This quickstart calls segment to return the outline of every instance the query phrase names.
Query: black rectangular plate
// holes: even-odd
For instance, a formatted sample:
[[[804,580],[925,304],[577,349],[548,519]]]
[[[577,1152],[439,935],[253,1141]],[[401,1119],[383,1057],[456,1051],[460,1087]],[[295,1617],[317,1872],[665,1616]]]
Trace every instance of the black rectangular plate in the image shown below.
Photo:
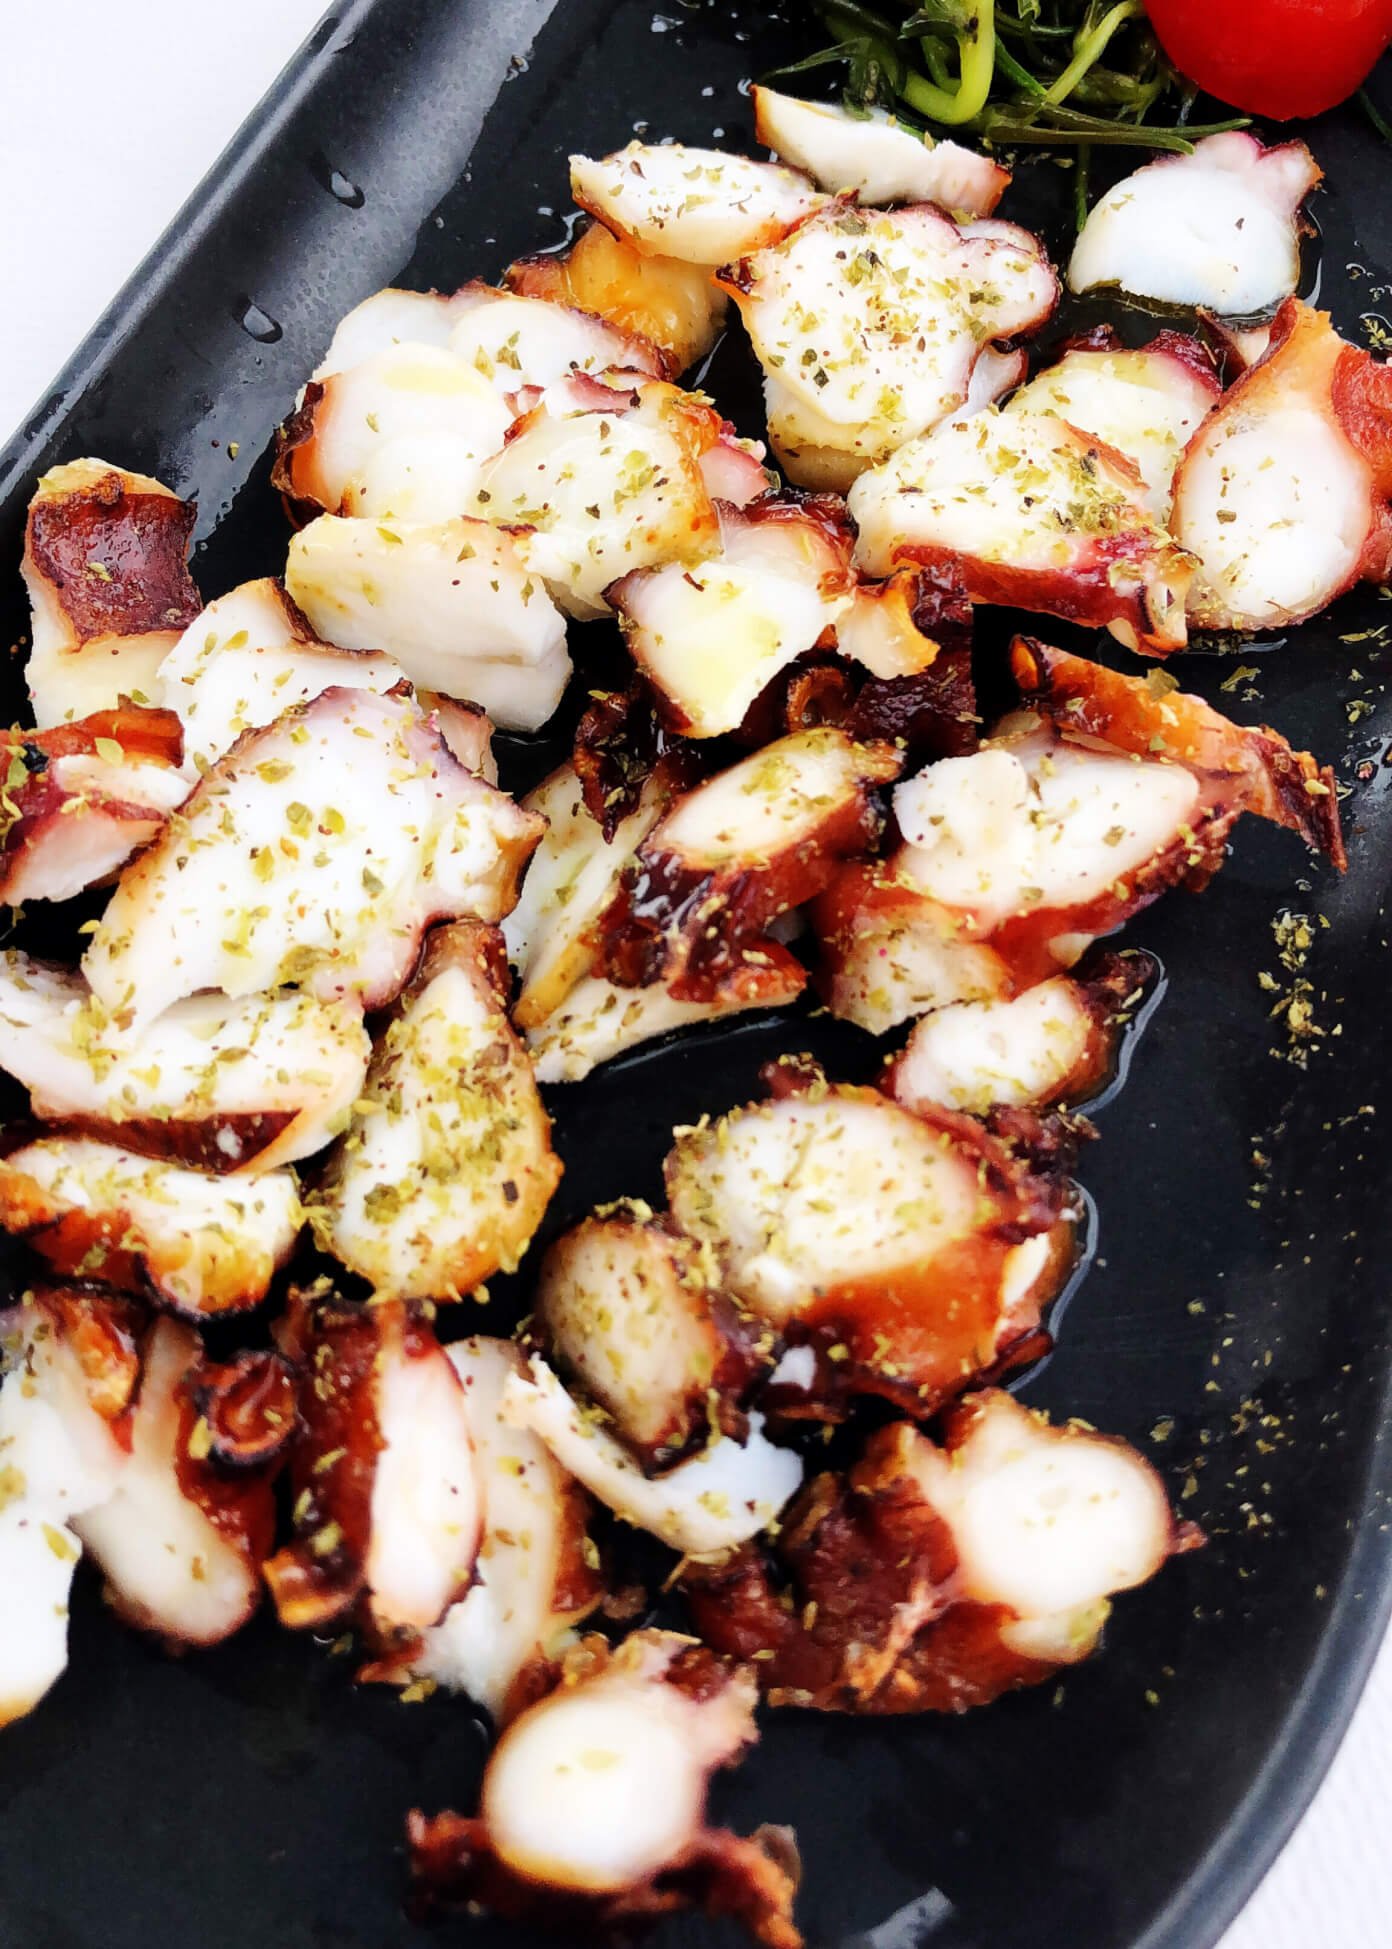
[[[1098,1213],[1094,1261],[1062,1320],[1058,1351],[1026,1381],[1028,1400],[1126,1434],[1151,1453],[1212,1544],[1118,1606],[1103,1655],[1064,1680],[958,1721],[859,1723],[792,1713],[773,1717],[751,1762],[716,1788],[715,1816],[745,1830],[764,1819],[796,1826],[807,1865],[799,1912],[810,1943],[909,1949],[1207,1949],[1281,1844],[1331,1757],[1379,1638],[1389,1596],[1386,1278],[1392,1223],[1382,1152],[1389,1098],[1385,892],[1392,855],[1385,601],[1364,591],[1277,648],[1243,648],[1259,696],[1223,690],[1232,661],[1190,654],[1181,678],[1242,718],[1262,717],[1340,766],[1352,867],[1345,882],[1311,869],[1289,834],[1242,828],[1227,868],[1201,902],[1175,895],[1129,930],[1167,968],[1167,989],[1081,1171]],[[345,309],[386,281],[446,288],[562,238],[568,149],[610,150],[640,129],[749,146],[741,83],[800,45],[806,20],[701,1],[358,0],[327,18],[0,461],[0,557],[18,565],[25,502],[41,469],[87,452],[157,475],[200,503],[195,575],[208,595],[283,566],[286,530],[267,478],[272,433]],[[424,1940],[399,1909],[403,1810],[471,1802],[486,1741],[467,1705],[441,1697],[413,1706],[350,1684],[347,1663],[260,1620],[226,1647],[176,1661],[112,1623],[90,1579],[76,1593],[70,1672],[35,1714],[0,1736],[0,1945],[21,1949],[142,1949],[197,1941],[234,1949],[405,1949]],[[869,1039],[801,1012],[642,1053],[553,1098],[566,1174],[547,1232],[618,1192],[653,1195],[670,1125],[745,1098],[768,1055],[804,1046],[863,1076],[875,1060]],[[1329,184],[1318,202],[1324,300],[1354,337],[1392,268],[1385,153],[1353,113],[1338,112],[1309,131]],[[1289,989],[1271,924],[1286,909],[1319,917],[1306,975],[1322,1035],[1300,1069],[1258,973]],[[1005,207],[1064,243],[1065,177],[1031,157]],[[747,355],[730,344],[713,381],[750,433],[759,431]],[[498,1949],[532,1939],[484,1920],[437,1931]],[[725,1927],[687,1918],[667,1925],[662,1944],[732,1941]],[[509,744],[509,778],[535,777],[548,756],[546,742]],[[6,573],[6,641],[20,643],[26,619],[17,576]],[[8,709],[23,712],[17,660],[8,677]]]

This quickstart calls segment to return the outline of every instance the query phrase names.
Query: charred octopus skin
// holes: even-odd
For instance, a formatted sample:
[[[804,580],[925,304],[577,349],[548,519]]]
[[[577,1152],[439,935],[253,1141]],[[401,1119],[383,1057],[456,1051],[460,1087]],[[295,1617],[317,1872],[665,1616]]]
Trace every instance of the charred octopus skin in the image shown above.
[[[749,1659],[774,1704],[873,1714],[966,1710],[1016,1688],[1042,1682],[1096,1649],[1113,1595],[1144,1582],[1173,1554],[1203,1541],[1193,1526],[1174,1521],[1159,1477],[1128,1444],[1079,1426],[1052,1427],[1001,1390],[969,1395],[947,1413],[941,1444],[904,1421],[877,1430],[849,1474],[818,1476],[795,1505],[770,1551],[747,1549],[722,1565],[690,1568],[683,1579],[695,1620],[707,1642],[728,1655]]]
[[[987,1117],[1000,1110],[1045,1111],[1087,1102],[1114,1074],[1120,1037],[1156,967],[1151,956],[1136,953],[1100,957],[1085,975],[1056,975],[1010,999],[957,1002],[932,1011],[915,1025],[902,1051],[888,1063],[882,1087],[906,1108],[924,1113],[936,1105]]]
[[[1232,384],[1217,409],[1192,437],[1175,480],[1173,534],[1198,563],[1189,598],[1191,621],[1203,628],[1263,629],[1303,620],[1361,579],[1384,580],[1388,572],[1392,467],[1388,431],[1392,400],[1392,374],[1363,349],[1343,342],[1325,315],[1289,297],[1273,319],[1267,352]]]
[[[953,1003],[1004,1000],[1076,963],[1093,940],[1114,930],[1173,886],[1204,887],[1221,864],[1232,827],[1245,811],[1287,826],[1342,869],[1344,856],[1333,775],[1271,730],[1236,726],[1200,700],[1021,638],[1012,650],[1012,669],[1030,710],[1005,719],[976,753],[932,764],[897,789],[894,807],[901,843],[885,860],[849,863],[814,904],[811,919],[824,948],[820,979],[833,1011],[879,1033],[906,1019]]]
[[[987,408],[970,416],[953,415],[859,477],[847,502],[858,527],[857,562],[866,574],[882,576],[913,563],[954,566],[973,602],[1016,606],[1109,630],[1127,647],[1162,656],[1185,646],[1185,600],[1195,563],[1152,512],[1147,484],[1136,461],[1052,412]]]
[[[554,1243],[540,1269],[532,1326],[556,1361],[607,1412],[618,1435],[652,1471],[671,1464],[696,1443],[719,1433],[742,1437],[748,1424],[740,1402],[770,1363],[773,1335],[722,1293],[714,1258],[645,1206],[628,1204],[584,1221]]]
[[[875,1090],[828,1083],[820,1072],[786,1064],[773,1067],[771,1098],[679,1133],[665,1168],[673,1220],[716,1255],[729,1290],[756,1317],[814,1354],[793,1386],[775,1374],[768,1400],[782,1411],[837,1418],[855,1393],[880,1394],[916,1414],[927,1414],[983,1373],[1039,1351],[1042,1309],[1059,1288],[1072,1259],[1071,1192],[1065,1181],[1036,1175],[975,1119],[931,1104],[916,1115]]]
[[[213,1172],[263,1173],[314,1155],[325,1147],[360,1098],[371,1048],[360,1007],[352,1000],[323,1002],[288,988],[234,1000],[210,993],[174,1004],[141,1032],[125,1033],[93,995],[79,972],[11,950],[0,953],[0,1065],[29,1089],[32,1112],[46,1122],[157,1159]]]
[[[150,1323],[143,1307],[100,1284],[37,1286],[0,1321],[0,1466],[5,1495],[0,1514],[0,1555],[7,1601],[0,1611],[0,1725],[32,1708],[67,1665],[67,1594],[84,1546],[105,1576],[107,1600],[124,1619],[176,1648],[216,1643],[242,1626],[260,1601],[258,1563],[275,1528],[271,1485],[294,1427],[293,1400],[285,1368],[274,1353],[246,1353],[228,1366],[211,1362],[192,1328],[167,1318]]]
[[[161,660],[202,605],[186,566],[197,510],[157,480],[84,457],[44,474],[29,507],[22,570],[32,610],[31,648],[25,676],[37,723],[46,727],[119,705],[123,698],[137,704],[152,701],[154,679]]]
[[[328,1295],[305,1295],[293,1303],[281,1341],[299,1373],[298,1406],[301,1429],[288,1458],[294,1501],[294,1539],[266,1562],[265,1573],[281,1622],[294,1629],[315,1629],[354,1618],[373,1643],[392,1650],[414,1645],[467,1590],[479,1546],[481,1519],[464,1392],[459,1377],[425,1320],[397,1301],[357,1307]]]
[[[413,1896],[420,1911],[479,1904],[502,1915],[551,1923],[568,1936],[623,1929],[687,1907],[737,1917],[767,1949],[800,1949],[802,1938],[790,1918],[798,1864],[787,1830],[762,1830],[748,1840],[704,1824],[708,1778],[754,1742],[754,1682],[747,1669],[727,1667],[696,1641],[670,1632],[640,1631],[611,1652],[601,1639],[589,1640],[566,1661],[557,1688],[511,1723],[488,1764],[477,1817],[412,1812],[408,1826]]]
[[[746,959],[759,969],[758,955],[746,955],[778,916],[808,899],[831,879],[838,859],[867,850],[881,829],[873,789],[898,775],[900,756],[886,744],[858,746],[845,733],[831,727],[790,734],[681,797],[643,840],[602,923],[605,973],[622,986],[640,987],[660,979],[677,1000],[709,1001],[738,986]]]
[[[57,1274],[70,1277],[94,1276],[193,1320],[253,1310],[266,1300],[274,1277],[289,1258],[303,1222],[295,1173],[282,1168],[249,1178],[214,1175],[139,1154],[91,1136],[41,1135],[10,1150],[0,1163],[0,1228],[25,1239]]]
[[[152,842],[187,795],[189,784],[181,769],[183,749],[180,723],[170,712],[124,704],[31,733],[15,726],[0,747],[4,778],[0,799],[0,899],[14,907],[38,900],[60,902],[111,880],[136,853]]]

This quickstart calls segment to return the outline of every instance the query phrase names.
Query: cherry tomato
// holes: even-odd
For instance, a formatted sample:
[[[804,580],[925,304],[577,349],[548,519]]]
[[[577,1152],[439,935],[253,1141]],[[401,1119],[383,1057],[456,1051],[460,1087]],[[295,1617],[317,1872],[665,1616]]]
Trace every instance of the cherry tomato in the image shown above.
[[[1156,36],[1175,67],[1206,92],[1238,109],[1278,120],[1315,115],[1351,95],[1392,40],[1392,0],[1147,0],[1147,8]]]

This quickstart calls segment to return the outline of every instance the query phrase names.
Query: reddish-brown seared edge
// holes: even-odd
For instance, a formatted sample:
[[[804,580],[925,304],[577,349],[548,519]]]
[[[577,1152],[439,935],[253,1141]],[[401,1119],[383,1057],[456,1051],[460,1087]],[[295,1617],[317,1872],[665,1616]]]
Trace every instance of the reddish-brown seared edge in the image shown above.
[[[747,1839],[698,1823],[683,1851],[656,1871],[624,1890],[592,1894],[531,1879],[497,1858],[485,1821],[447,1811],[431,1817],[414,1808],[407,1820],[411,1913],[421,1921],[440,1911],[481,1906],[500,1915],[552,1927],[566,1940],[610,1939],[680,1910],[693,1909],[739,1919],[766,1949],[802,1949],[802,1938],[792,1921],[792,1904],[801,1870],[790,1830],[764,1827]],[[731,1669],[705,1645],[692,1643],[679,1651],[660,1681],[699,1702],[717,1695],[732,1679]],[[528,1703],[602,1675],[612,1653],[604,1638],[591,1635],[572,1648],[551,1671],[549,1682]]]
[[[1038,611],[1101,629],[1120,622],[1134,631],[1141,654],[1164,656],[1183,646],[1183,592],[1193,572],[1181,573],[1189,559],[1177,544],[1162,534],[1148,533],[1140,528],[1073,536],[1078,554],[1070,567],[1039,569],[992,561],[935,544],[903,542],[893,549],[893,566],[918,565],[932,572],[957,571],[971,602]],[[1084,463],[1094,469],[1102,465],[1136,497],[1137,520],[1148,519],[1139,499],[1140,477],[1134,461],[1103,441],[1061,422],[1067,437],[1084,450]],[[1169,582],[1179,584],[1171,612],[1154,611],[1149,597],[1156,580],[1149,572],[1163,557],[1170,557]],[[1128,590],[1118,586],[1114,576],[1125,567],[1136,585]],[[1176,619],[1181,634],[1167,633],[1167,615]]]
[[[1331,392],[1332,407],[1343,433],[1371,470],[1375,498],[1375,524],[1365,546],[1359,572],[1364,578],[1384,583],[1392,573],[1392,425],[1392,367],[1373,358],[1364,348],[1348,344],[1341,349],[1334,367]]]
[[[0,842],[0,900],[14,905],[50,897],[56,886],[69,884],[62,875],[70,844],[79,837],[80,827],[95,819],[108,829],[113,850],[105,856],[101,868],[94,867],[87,885],[110,884],[121,868],[158,835],[167,820],[165,812],[130,800],[67,791],[56,780],[50,766],[28,773],[23,784],[5,794],[17,812]]]
[[[1069,1073],[1047,1094],[1027,1106],[1031,1114],[1059,1105],[1084,1102],[1112,1077],[1120,1034],[1144,987],[1153,979],[1157,964],[1149,954],[1135,949],[1125,954],[1104,953],[1091,960],[1087,969],[1066,976],[1091,1020],[1086,1048]],[[1046,1119],[1037,1131],[1031,1123],[1015,1121],[1016,1112],[1002,1118],[996,1110],[987,1118],[990,1127],[1018,1153],[1023,1146],[1039,1162],[1042,1143],[1052,1152],[1067,1133],[1050,1130]],[[887,1058],[878,1086],[912,1111],[919,1108],[911,1097],[899,1095],[899,1083],[906,1053],[901,1051]]]
[[[163,1256],[158,1259],[129,1241],[129,1224],[122,1211],[63,1210],[26,1173],[13,1167],[10,1153],[23,1144],[9,1144],[0,1165],[0,1228],[25,1239],[61,1279],[83,1281],[89,1277],[191,1322],[252,1310],[264,1302],[269,1281],[225,1280],[221,1301],[194,1308],[174,1290],[168,1279],[188,1262]],[[293,1240],[271,1269],[271,1277],[285,1263],[293,1249]],[[29,1142],[35,1133],[30,1129],[21,1142]]]
[[[123,830],[126,850],[117,867],[156,836],[167,815],[136,798],[124,799],[118,789],[69,791],[56,778],[54,761],[67,757],[97,755],[97,741],[110,739],[121,746],[123,754],[160,767],[177,768],[182,760],[182,726],[175,713],[123,704],[72,722],[29,733],[14,726],[8,740],[8,777],[0,794],[0,898],[13,902],[42,897],[43,865],[49,845],[60,862],[75,834],[74,822],[97,818]],[[41,883],[36,888],[25,884],[33,876]],[[15,778],[16,760],[24,776]]]
[[[645,784],[660,764],[674,794],[695,785],[706,766],[698,746],[673,736],[661,722],[646,682],[636,677],[624,690],[596,692],[576,724],[571,756],[587,812],[599,825],[607,844],[621,822],[637,809]]]
[[[787,526],[809,528],[824,550],[823,566],[814,579],[819,593],[829,601],[851,592],[858,582],[852,559],[855,536],[845,505],[839,496],[789,488],[764,493],[740,508],[718,502],[722,527]],[[662,732],[678,738],[690,729],[690,721],[679,703],[649,671],[632,639],[640,632],[628,613],[629,596],[654,574],[663,572],[661,567],[634,569],[605,588],[605,599],[614,610],[639,673],[634,684],[619,696],[644,698]],[[759,711],[761,699],[756,700],[738,732],[744,742],[766,741],[746,734],[746,728]],[[773,692],[786,670],[771,679],[764,695]],[[818,639],[819,644],[831,641],[830,629]]]
[[[856,530],[841,496],[787,485],[768,491],[739,509],[727,509],[727,515],[735,524],[811,526],[827,550],[826,564],[816,579],[819,592],[828,597],[851,592],[857,579],[852,560]]]
[[[839,860],[871,848],[879,836],[883,820],[871,794],[874,786],[898,775],[902,758],[889,746],[858,746],[860,775],[855,784],[826,814],[817,830],[770,856],[694,866],[663,846],[664,818],[645,839],[601,922],[603,972],[620,987],[643,987],[662,980],[675,998],[708,1003],[729,994],[747,958],[745,949],[780,914],[807,901],[828,884]]]
[[[972,651],[967,648],[941,651],[930,668],[918,673],[889,679],[869,677],[861,687],[847,729],[859,742],[891,741],[905,750],[907,764],[919,763],[942,757],[967,755],[978,747],[980,726],[972,670]]]
[[[700,1828],[683,1854],[642,1883],[616,1894],[586,1896],[525,1879],[496,1858],[484,1822],[447,1811],[430,1817],[413,1808],[406,1822],[411,1884],[409,1908],[421,1921],[442,1910],[482,1908],[509,1919],[531,1922],[555,1932],[561,1941],[612,1940],[656,1923],[663,1916],[687,1909],[736,1919],[766,1949],[802,1949],[803,1938],[790,1918],[797,1877],[790,1869],[791,1837],[786,1829],[761,1828],[747,1840],[726,1830]]]
[[[1365,350],[1340,340],[1327,313],[1318,311],[1294,296],[1283,301],[1271,322],[1266,352],[1237,376],[1216,409],[1218,418],[1248,408],[1250,395],[1261,396],[1272,383],[1272,370],[1288,360],[1298,368],[1307,357],[1327,367],[1329,421],[1338,428],[1354,454],[1368,467],[1371,496],[1371,520],[1358,565],[1344,583],[1323,599],[1327,602],[1361,579],[1383,582],[1392,574],[1392,507],[1392,373]],[[1214,424],[1213,414],[1194,433],[1181,460],[1179,474]],[[1337,349],[1329,356],[1329,340]]]
[[[741,1442],[749,1429],[743,1403],[754,1380],[767,1369],[771,1336],[765,1327],[704,1276],[699,1248],[681,1233],[666,1214],[643,1215],[628,1206],[587,1217],[551,1243],[539,1272],[529,1336],[547,1356],[557,1351],[545,1304],[548,1273],[556,1259],[576,1236],[596,1229],[641,1234],[667,1258],[674,1282],[690,1297],[690,1311],[701,1310],[711,1365],[709,1375],[696,1378],[661,1435],[647,1442],[637,1441],[629,1431],[619,1428],[620,1437],[650,1474],[673,1466],[714,1429]]]
[[[37,574],[51,586],[75,639],[72,648],[101,636],[122,637],[182,629],[200,613],[203,604],[186,563],[198,509],[171,495],[128,488],[122,473],[114,468],[84,487],[51,493],[41,487],[31,503],[26,528],[26,554]]]
[[[54,1134],[86,1137],[120,1147],[136,1155],[162,1160],[210,1175],[236,1174],[272,1146],[300,1113],[293,1110],[229,1113],[196,1119],[143,1117],[125,1120],[89,1115],[61,1116],[46,1120],[45,1129]]]
[[[979,930],[970,910],[950,908],[929,898],[899,878],[895,860],[847,862],[812,904],[810,919],[824,950],[817,982],[822,993],[832,993],[840,960],[866,935],[886,934],[921,917],[937,919],[945,936],[988,948],[1000,961],[1000,994],[1011,995],[1063,971],[1049,944],[1059,936],[1080,933],[1096,938],[1111,933],[1170,889],[1179,886],[1202,891],[1222,864],[1229,834],[1244,807],[1236,803],[1205,808],[1202,803],[1190,822],[1191,837],[1178,836],[1143,865],[1085,903],[1066,908],[1040,907]]]
[[[957,1584],[957,1556],[950,1529],[923,1494],[902,1458],[903,1444],[921,1439],[909,1423],[897,1422],[873,1432],[858,1463],[846,1474],[823,1474],[805,1486],[770,1551],[748,1544],[721,1566],[687,1566],[682,1582],[698,1631],[716,1650],[750,1661],[772,1703],[858,1713],[961,1712],[1054,1675],[1058,1663],[1022,1655],[1002,1640],[1002,1629],[1016,1620],[1009,1609],[964,1598]],[[943,1445],[949,1452],[966,1439],[980,1396],[951,1407],[943,1421]],[[1204,1540],[1195,1526],[1171,1519],[1170,1554],[1196,1548]]]
[[[73,1353],[80,1367],[89,1404],[113,1429],[123,1446],[129,1448],[129,1419],[127,1413],[135,1396],[140,1373],[140,1342],[147,1320],[145,1309],[129,1296],[91,1281],[37,1286],[25,1298],[42,1318],[48,1331]]]
[[[1226,801],[1295,831],[1317,852],[1327,855],[1341,872],[1346,866],[1334,773],[1307,753],[1294,751],[1280,734],[1267,727],[1239,727],[1196,696],[1175,689],[1156,694],[1145,679],[1130,677],[1021,635],[1011,646],[1011,670],[1027,703],[1043,710],[1058,727],[1102,740],[1120,750],[1144,756],[1162,755],[1194,772],[1215,810]]]
[[[892,742],[904,752],[906,765],[916,765],[938,757],[963,755],[977,748],[979,729],[972,669],[973,610],[955,561],[901,568],[886,584],[862,586],[909,593],[913,626],[939,647],[931,665],[913,674],[887,679],[870,676],[861,665],[829,649],[812,650],[777,675],[754,703],[735,735],[739,742],[755,748],[785,734],[827,723],[839,727],[860,743]]]
[[[811,920],[825,952],[817,984],[829,994],[841,959],[867,934],[886,933],[921,916],[937,915],[948,934],[988,946],[1001,961],[1001,993],[1013,994],[1060,971],[1049,941],[1066,933],[1109,934],[1173,886],[1202,890],[1222,863],[1232,825],[1248,809],[1297,831],[1342,869],[1345,861],[1333,774],[1264,727],[1254,730],[1234,725],[1199,700],[1174,690],[1154,697],[1145,680],[1128,678],[1025,637],[1016,639],[1011,663],[1026,699],[1060,733],[1094,736],[1116,748],[1154,759],[1153,738],[1165,739],[1164,756],[1190,770],[1201,784],[1201,798],[1187,828],[1143,865],[1086,903],[1070,908],[1037,908],[986,929],[978,928],[970,911],[944,908],[899,878],[894,859],[848,862],[812,904]]]
[[[292,1388],[288,1368],[274,1351],[246,1352],[231,1367],[209,1362],[200,1347],[178,1387],[179,1426],[175,1444],[176,1473],[181,1493],[199,1508],[255,1575],[274,1542],[276,1519],[271,1484],[285,1456],[294,1427]],[[207,1453],[197,1435],[201,1424],[207,1431]]]
[[[1170,328],[1160,329],[1153,338],[1140,347],[1128,348],[1115,328],[1107,323],[1100,323],[1087,330],[1071,336],[1060,346],[1055,364],[1059,362],[1069,353],[1077,351],[1111,353],[1132,356],[1162,356],[1174,359],[1186,369],[1190,376],[1204,384],[1216,402],[1223,392],[1213,357],[1201,340]],[[1046,376],[1051,367],[1044,367],[1041,376]]]
[[[290,1363],[276,1351],[260,1350],[244,1352],[228,1363],[204,1362],[192,1381],[191,1398],[198,1415],[207,1426],[211,1456],[230,1470],[266,1465],[287,1450],[298,1429],[297,1380]]]
[[[311,380],[305,387],[300,403],[277,430],[271,484],[280,494],[292,527],[301,529],[325,509],[310,491],[307,480],[308,458],[304,451],[314,441],[316,416],[325,395],[325,383]]]
[[[294,1496],[293,1539],[262,1565],[281,1623],[294,1630],[331,1625],[351,1612],[364,1589],[366,1562],[371,1539],[371,1505],[378,1453],[383,1445],[377,1414],[376,1379],[390,1336],[408,1356],[436,1350],[434,1334],[398,1302],[357,1306],[328,1295],[294,1291],[280,1335],[282,1349],[298,1368],[298,1433],[289,1451],[289,1481]]]
[[[915,1260],[900,1269],[829,1284],[786,1325],[787,1340],[812,1347],[818,1366],[811,1389],[770,1387],[763,1397],[771,1411],[794,1418],[843,1419],[852,1397],[873,1393],[922,1418],[989,1373],[999,1374],[1047,1349],[1040,1322],[1044,1308],[1063,1284],[1074,1260],[1073,1186],[1063,1177],[1042,1175],[976,1118],[934,1105],[914,1112],[896,1104],[892,1108],[937,1133],[943,1147],[963,1154],[974,1166],[980,1185],[978,1219],[970,1235],[952,1241],[929,1260]],[[1015,1246],[1042,1233],[1050,1236],[1049,1258],[1029,1290],[1006,1311],[1001,1304],[1001,1284],[1006,1257]],[[767,1064],[761,1075],[773,1097],[828,1090],[819,1068],[803,1056]],[[889,1100],[875,1088],[835,1084],[837,1098],[885,1105]],[[677,1167],[671,1155],[664,1166],[669,1185]]]
[[[48,760],[77,755],[97,755],[98,739],[117,742],[126,756],[176,769],[183,760],[183,727],[176,713],[164,709],[124,703],[66,723],[31,731],[14,726],[8,740],[11,751],[35,749]]]
[[[125,1407],[111,1424],[120,1446],[131,1452],[139,1416],[156,1413],[170,1424],[159,1428],[157,1438],[167,1435],[170,1464],[180,1496],[195,1505],[252,1574],[252,1595],[244,1613],[218,1635],[226,1638],[253,1613],[259,1592],[254,1573],[275,1535],[274,1479],[282,1461],[284,1443],[263,1443],[261,1454],[230,1462],[199,1434],[207,1429],[197,1400],[201,1389],[229,1371],[208,1362],[200,1337],[193,1327],[166,1319],[150,1323],[139,1337],[137,1382]],[[150,1408],[145,1386],[151,1342],[155,1335],[176,1335],[184,1366],[170,1398]],[[128,1624],[154,1634],[175,1650],[186,1640],[108,1580],[105,1599]],[[242,1356],[248,1377],[259,1365],[271,1372],[278,1364],[277,1355],[262,1353]],[[113,1314],[114,1329],[123,1336],[128,1329],[128,1315]],[[90,1289],[77,1290],[98,1307],[107,1303]]]
[[[876,678],[831,652],[816,652],[791,664],[774,679],[751,708],[734,736],[742,744],[755,749],[781,736],[827,724],[843,730],[858,744],[893,744],[903,752],[906,768],[942,757],[966,755],[978,747],[979,729],[970,649],[941,651],[930,667],[918,673],[887,679]]]

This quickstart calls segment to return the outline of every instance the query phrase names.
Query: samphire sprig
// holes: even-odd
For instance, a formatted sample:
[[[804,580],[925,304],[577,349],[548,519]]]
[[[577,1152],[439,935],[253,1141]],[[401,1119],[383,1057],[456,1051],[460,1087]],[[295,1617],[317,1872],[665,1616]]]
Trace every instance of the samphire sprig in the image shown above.
[[[814,0],[814,10],[833,38],[832,44],[778,71],[785,76],[837,62],[846,65],[845,104],[854,113],[882,106],[940,128],[972,132],[993,144],[1088,148],[1094,145],[1126,145],[1186,153],[1204,135],[1247,126],[1246,117],[1196,125],[1191,119],[1196,92],[1169,64],[1149,28],[1141,0],[935,0],[882,12],[853,0]]]

